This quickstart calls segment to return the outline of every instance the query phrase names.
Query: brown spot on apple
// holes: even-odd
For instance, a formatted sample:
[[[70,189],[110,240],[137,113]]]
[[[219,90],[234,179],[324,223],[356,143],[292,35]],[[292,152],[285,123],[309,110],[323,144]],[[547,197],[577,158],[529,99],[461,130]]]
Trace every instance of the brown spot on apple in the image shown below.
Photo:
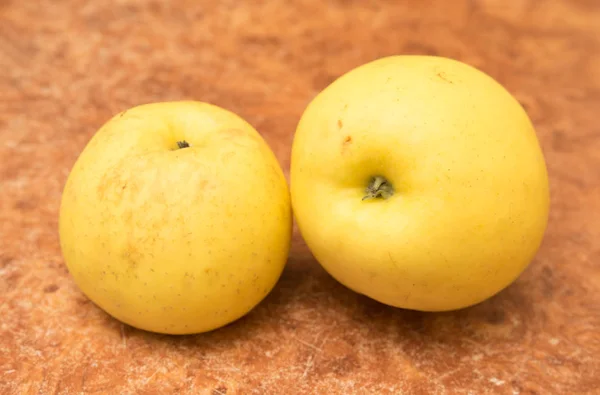
[[[337,125],[340,130],[343,126],[343,123],[341,119],[338,119],[337,124]]]
[[[128,233],[126,243],[123,250],[122,249],[121,257],[126,264],[128,271],[133,272],[137,269],[139,263],[144,257],[142,251],[136,246],[135,239]]]
[[[345,136],[342,142],[342,154],[346,153],[345,152],[349,147],[352,143],[353,141],[352,137],[350,135],[346,135],[348,136]]]
[[[108,169],[101,179],[97,186],[96,192],[99,200],[111,200],[120,199],[124,190],[123,185],[127,184],[127,180],[123,178],[123,174],[119,170],[119,166],[115,166]]]
[[[441,71],[436,73],[437,76],[444,81],[450,84],[451,84],[455,83],[451,80],[449,78],[444,72]]]
[[[140,183],[134,176],[137,168],[133,169],[131,164],[125,163],[118,163],[108,169],[99,181],[96,187],[96,195],[99,200],[103,201],[120,202],[127,196],[136,196],[140,189]]]

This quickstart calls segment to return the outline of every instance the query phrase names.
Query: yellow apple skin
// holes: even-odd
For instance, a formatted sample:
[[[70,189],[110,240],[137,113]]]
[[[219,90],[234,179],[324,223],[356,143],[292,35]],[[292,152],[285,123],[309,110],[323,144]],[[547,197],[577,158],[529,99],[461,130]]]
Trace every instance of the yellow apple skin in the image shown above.
[[[388,305],[422,311],[441,311],[458,309],[479,303],[504,289],[522,273],[539,249],[548,220],[549,192],[546,164],[534,129],[525,111],[508,91],[486,74],[459,61],[441,57],[398,55],[378,59],[358,67],[341,76],[313,99],[301,117],[293,142],[291,162],[291,189],[292,205],[300,232],[317,260],[332,276],[350,289]],[[393,186],[394,194],[386,199],[380,197],[363,200],[370,178],[381,175]]]
[[[234,113],[211,104],[190,101],[143,104],[113,117],[94,135],[77,160],[67,180],[61,204],[59,227],[61,246],[67,266],[77,285],[93,302],[118,320],[144,330],[169,334],[186,334],[206,332],[233,322],[254,308],[272,289],[280,276],[288,256],[291,236],[292,214],[287,182],[273,152],[254,128]],[[177,141],[186,141],[190,146],[178,150]]]

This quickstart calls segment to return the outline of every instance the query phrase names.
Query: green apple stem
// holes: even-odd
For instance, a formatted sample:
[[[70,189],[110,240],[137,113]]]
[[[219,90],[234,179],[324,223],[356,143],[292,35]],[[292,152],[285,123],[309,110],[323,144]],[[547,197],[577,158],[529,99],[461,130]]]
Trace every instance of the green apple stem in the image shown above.
[[[177,141],[177,145],[179,149],[181,149],[186,148],[190,146],[188,142],[184,140],[180,141]]]
[[[370,181],[366,189],[366,195],[361,199],[364,200],[375,198],[379,198],[387,199],[394,194],[393,186],[389,182],[388,180],[381,176],[374,176]]]

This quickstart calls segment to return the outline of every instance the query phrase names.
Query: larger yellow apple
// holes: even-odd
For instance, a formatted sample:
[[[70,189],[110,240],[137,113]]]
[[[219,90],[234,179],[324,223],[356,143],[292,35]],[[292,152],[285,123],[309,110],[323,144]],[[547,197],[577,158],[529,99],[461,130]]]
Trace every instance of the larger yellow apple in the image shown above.
[[[299,123],[293,142],[291,164],[291,188],[292,204],[300,231],[317,260],[337,280],[351,289],[388,305],[424,311],[442,311],[462,308],[482,301],[497,293],[515,280],[531,261],[540,246],[547,223],[549,207],[549,191],[546,165],[535,131],[525,111],[508,91],[482,71],[454,59],[415,55],[385,57],[362,65],[343,75],[317,95],[307,107]]]
[[[290,246],[292,217],[288,186],[278,162],[268,145],[251,125],[230,111],[203,102],[177,101],[141,105],[114,116],[94,135],[77,160],[67,180],[60,208],[60,241],[66,264],[77,285],[96,304],[118,320],[144,330],[172,334],[200,333],[221,327],[243,316],[258,304],[272,289],[282,272]]]

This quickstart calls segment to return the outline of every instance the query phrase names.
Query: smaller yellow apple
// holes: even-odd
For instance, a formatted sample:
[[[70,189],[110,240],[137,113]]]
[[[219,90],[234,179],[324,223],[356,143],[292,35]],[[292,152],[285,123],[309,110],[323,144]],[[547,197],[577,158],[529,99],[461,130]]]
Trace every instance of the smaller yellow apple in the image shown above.
[[[316,258],[330,274],[351,289],[392,306],[428,311],[452,310],[475,304],[492,296],[513,282],[532,260],[543,238],[549,211],[548,179],[544,158],[534,128],[524,110],[509,92],[482,71],[453,59],[427,56],[390,56],[359,66],[339,78],[317,95],[302,115],[293,142],[291,164],[291,187],[292,205],[303,237]]]
[[[61,202],[59,227],[61,246],[66,264],[76,283],[91,300],[115,318],[140,329],[169,334],[201,333],[221,327],[243,316],[258,304],[271,290],[280,276],[287,258],[291,236],[291,208],[287,183],[273,152],[254,128],[234,113],[203,102],[179,101],[140,105],[114,116],[94,135],[77,160],[68,178]]]

